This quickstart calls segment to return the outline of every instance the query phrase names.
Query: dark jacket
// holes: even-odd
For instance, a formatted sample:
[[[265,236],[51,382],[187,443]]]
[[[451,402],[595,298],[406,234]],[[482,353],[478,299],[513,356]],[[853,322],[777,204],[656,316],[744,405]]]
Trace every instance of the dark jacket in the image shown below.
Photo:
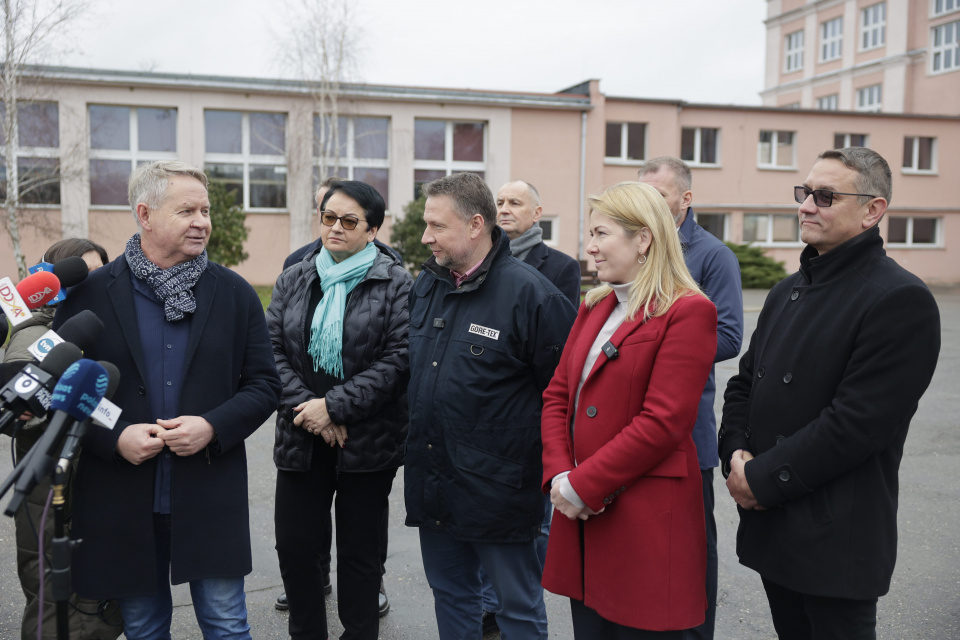
[[[738,374],[728,382],[720,432],[720,458],[727,474],[731,455],[737,449],[747,449],[757,457],[745,465],[747,482],[765,511],[740,511],[737,550],[741,563],[758,571],[764,578],[801,593],[837,598],[872,599],[887,593],[895,563],[897,539],[898,470],[909,423],[934,372],[940,346],[939,311],[926,285],[885,255],[878,230],[873,227],[820,256],[808,245],[801,255],[801,269],[771,289]]]
[[[576,312],[571,304],[542,274],[511,256],[506,235],[496,226],[493,231],[494,246],[476,272],[458,288],[449,272],[432,258],[426,262],[411,294],[410,343],[411,375],[409,390],[411,413],[404,483],[408,525],[433,527],[461,540],[497,543],[528,541],[538,536],[544,512],[539,480],[542,472],[540,428],[542,394],[552,375]]]
[[[252,570],[249,524],[245,440],[275,411],[280,390],[261,303],[251,286],[231,270],[211,262],[193,289],[197,304],[191,323],[185,370],[177,381],[181,384],[179,415],[199,415],[214,427],[216,440],[203,451],[188,457],[172,456],[171,512],[171,580],[175,584],[203,578],[244,576]],[[122,409],[120,420],[112,430],[92,426],[84,439],[75,488],[73,534],[84,541],[74,552],[73,578],[76,591],[83,596],[97,598],[153,594],[156,586],[153,511],[157,456],[137,466],[123,459],[116,451],[116,443],[123,430],[132,423],[152,423],[159,417],[149,405],[130,271],[123,256],[90,274],[57,309],[54,330],[83,309],[93,310],[106,326],[84,357],[112,362],[122,374],[112,401]]]
[[[343,449],[338,449],[340,470],[345,472],[382,470],[401,466],[408,421],[406,398],[406,386],[409,378],[408,345],[408,304],[412,278],[391,254],[381,249],[366,276],[348,295],[345,311],[342,356],[345,380],[325,394],[327,410],[333,422],[347,426],[348,439]],[[312,318],[308,310],[311,292],[318,275],[312,260],[302,260],[280,274],[267,313],[267,321],[283,390],[277,418],[274,461],[280,470],[305,471],[310,468],[315,438],[293,422],[292,407],[316,397],[303,380],[303,373],[314,365],[303,341]]]
[[[581,279],[580,266],[578,261],[567,255],[540,242],[531,249],[523,260],[542,274],[559,289],[576,308],[580,307]]]

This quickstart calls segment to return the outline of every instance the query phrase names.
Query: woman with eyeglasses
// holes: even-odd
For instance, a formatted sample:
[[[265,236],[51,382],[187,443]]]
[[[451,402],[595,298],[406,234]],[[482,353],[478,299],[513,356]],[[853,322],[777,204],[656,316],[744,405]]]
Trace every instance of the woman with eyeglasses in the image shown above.
[[[569,597],[576,640],[681,639],[686,629],[702,624],[707,603],[705,590],[706,550],[701,474],[692,434],[700,399],[716,350],[717,315],[715,306],[703,295],[687,269],[673,219],[663,197],[649,184],[621,183],[590,199],[590,241],[587,247],[603,285],[587,293],[544,398],[542,421],[544,486],[557,510],[550,532],[542,585],[548,590]]]
[[[372,242],[384,220],[385,203],[376,189],[360,181],[339,181],[332,184],[320,204],[321,246],[312,256],[289,267],[279,276],[266,314],[283,391],[277,417],[274,458],[278,470],[275,505],[276,548],[289,607],[289,634],[294,640],[328,638],[320,560],[322,519],[334,503],[336,523],[338,613],[345,630],[341,638],[376,640],[379,626],[378,601],[381,578],[380,544],[381,522],[396,471],[402,463],[407,426],[406,390],[408,378],[408,295],[413,281],[398,259]]]

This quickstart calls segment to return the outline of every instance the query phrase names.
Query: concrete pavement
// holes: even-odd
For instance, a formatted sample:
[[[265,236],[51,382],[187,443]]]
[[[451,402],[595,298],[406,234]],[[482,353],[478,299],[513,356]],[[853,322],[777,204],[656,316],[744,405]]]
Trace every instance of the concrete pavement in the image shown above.
[[[900,473],[899,557],[890,592],[879,603],[878,638],[889,640],[907,638],[942,640],[960,638],[960,449],[960,288],[934,289],[941,310],[943,344],[937,372],[913,421]],[[255,639],[286,639],[286,614],[275,611],[272,604],[282,589],[274,548],[273,525],[273,498],[275,471],[272,461],[273,426],[270,421],[249,439],[251,534],[254,550],[254,571],[246,580],[249,616]],[[403,526],[402,471],[397,477],[391,497],[390,540],[386,584],[393,610],[381,621],[381,640],[429,640],[437,637],[432,596],[423,575],[416,531]],[[715,478],[720,560],[720,588],[716,638],[720,639],[765,640],[775,638],[759,576],[738,564],[734,551],[737,515],[718,472]],[[0,516],[0,640],[18,638],[22,597],[16,575],[13,520]],[[200,639],[186,587],[175,587],[174,639]],[[573,638],[566,599],[546,593],[551,639],[568,640]],[[745,291],[746,342],[753,329],[766,292]],[[326,599],[331,639],[340,634],[336,613],[336,576],[334,572],[334,595]],[[717,365],[718,389],[736,370],[736,359]],[[11,469],[7,443],[1,443],[0,478],[6,477]],[[896,327],[891,327],[890,339],[896,340]],[[0,504],[6,506],[9,495]]]

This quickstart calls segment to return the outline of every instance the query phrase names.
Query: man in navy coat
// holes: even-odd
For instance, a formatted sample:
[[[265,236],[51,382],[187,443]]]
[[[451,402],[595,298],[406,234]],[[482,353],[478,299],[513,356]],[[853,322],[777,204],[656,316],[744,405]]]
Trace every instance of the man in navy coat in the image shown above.
[[[262,306],[251,286],[234,272],[208,261],[205,248],[211,232],[210,209],[204,172],[183,163],[166,161],[139,166],[129,181],[129,197],[139,231],[129,239],[124,253],[76,287],[58,309],[53,328],[86,309],[96,312],[105,328],[85,354],[87,358],[111,361],[122,374],[113,400],[123,411],[113,430],[93,426],[84,438],[74,494],[74,534],[83,541],[74,554],[73,578],[76,592],[92,598],[118,598],[128,638],[168,638],[172,611],[170,585],[189,582],[196,616],[205,638],[249,638],[243,579],[252,569],[244,441],[276,410],[280,388]]]

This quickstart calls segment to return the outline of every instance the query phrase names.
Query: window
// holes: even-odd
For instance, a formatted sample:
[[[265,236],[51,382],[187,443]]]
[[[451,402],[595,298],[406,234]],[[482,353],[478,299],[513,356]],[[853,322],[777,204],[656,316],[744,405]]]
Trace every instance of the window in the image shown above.
[[[802,30],[787,35],[785,39],[785,62],[784,71],[788,73],[802,69],[803,65],[803,55],[804,33]]]
[[[882,102],[882,84],[876,84],[869,86],[857,89],[857,111],[880,111]]]
[[[708,213],[696,213],[696,221],[698,225],[719,239],[723,241],[727,240],[727,221],[728,217],[726,214]]]
[[[272,113],[206,110],[204,114],[205,134],[205,170],[212,182],[219,182],[227,186],[228,190],[236,194],[236,203],[245,210],[262,209],[282,209],[286,207],[286,181],[287,172],[285,152],[286,114]]]
[[[635,162],[641,162],[646,158],[645,145],[646,123],[619,123],[607,122],[606,127],[606,138],[605,157],[607,161],[630,163]]]
[[[834,148],[837,149],[849,147],[868,147],[868,138],[867,134],[836,133],[834,136]]]
[[[88,106],[90,141],[90,205],[107,205],[128,206],[128,180],[133,170],[141,164],[158,160],[177,160],[176,134],[177,124],[177,110],[172,108],[136,107],[92,104]]]
[[[719,165],[719,128],[683,128],[681,134],[681,160],[697,165]]]
[[[558,221],[558,217],[541,217],[538,223],[542,231],[542,241],[549,245],[556,245],[557,241],[557,235],[556,230]]]
[[[883,2],[867,7],[861,10],[861,50],[864,51],[881,47],[885,44],[886,3]]]
[[[794,244],[799,242],[799,228],[798,219],[795,214],[745,214],[743,220],[743,242],[748,243],[771,244]]]
[[[784,131],[760,131],[758,151],[758,167],[763,168],[793,168],[795,164],[795,155],[794,132]]]
[[[842,54],[842,17],[838,17],[821,24],[821,34],[820,61],[825,62],[835,60],[840,58]]]
[[[17,179],[20,203],[25,204],[60,205],[60,174],[59,119],[58,103],[49,102],[20,102],[18,106]],[[5,164],[5,149],[0,149],[0,199],[6,199],[7,181],[7,168]],[[0,147],[5,147],[7,142],[0,126]],[[5,106],[0,102],[0,120],[5,116]]]
[[[935,166],[936,146],[936,139],[932,137],[904,137],[903,165],[903,172],[921,172],[934,173],[936,170]]]
[[[929,246],[940,246],[940,218],[906,217],[888,217],[887,243],[893,245],[903,245],[908,247]]]
[[[960,10],[960,0],[934,0],[933,15],[937,16],[952,12],[953,11]]]
[[[936,73],[943,72],[960,68],[960,21],[956,21],[933,28],[933,42],[931,59],[932,63],[931,72]]]
[[[792,103],[786,104],[781,106],[781,108],[786,109],[800,109],[801,107],[801,103],[799,102],[794,102]]]
[[[415,119],[414,153],[414,167],[415,197],[419,196],[420,186],[424,183],[458,172],[473,172],[485,178],[485,122],[462,122],[422,119]]]
[[[819,97],[817,99],[817,109],[822,110],[838,110],[838,94],[830,94],[830,95]]]
[[[321,163],[326,172],[324,177],[337,176],[346,179],[362,181],[378,190],[388,207],[390,154],[389,149],[389,117],[353,117],[337,116],[337,140],[335,144],[332,138],[333,134],[329,118],[316,115],[314,119],[314,142],[315,182],[319,183]],[[321,121],[327,130],[321,131]]]

